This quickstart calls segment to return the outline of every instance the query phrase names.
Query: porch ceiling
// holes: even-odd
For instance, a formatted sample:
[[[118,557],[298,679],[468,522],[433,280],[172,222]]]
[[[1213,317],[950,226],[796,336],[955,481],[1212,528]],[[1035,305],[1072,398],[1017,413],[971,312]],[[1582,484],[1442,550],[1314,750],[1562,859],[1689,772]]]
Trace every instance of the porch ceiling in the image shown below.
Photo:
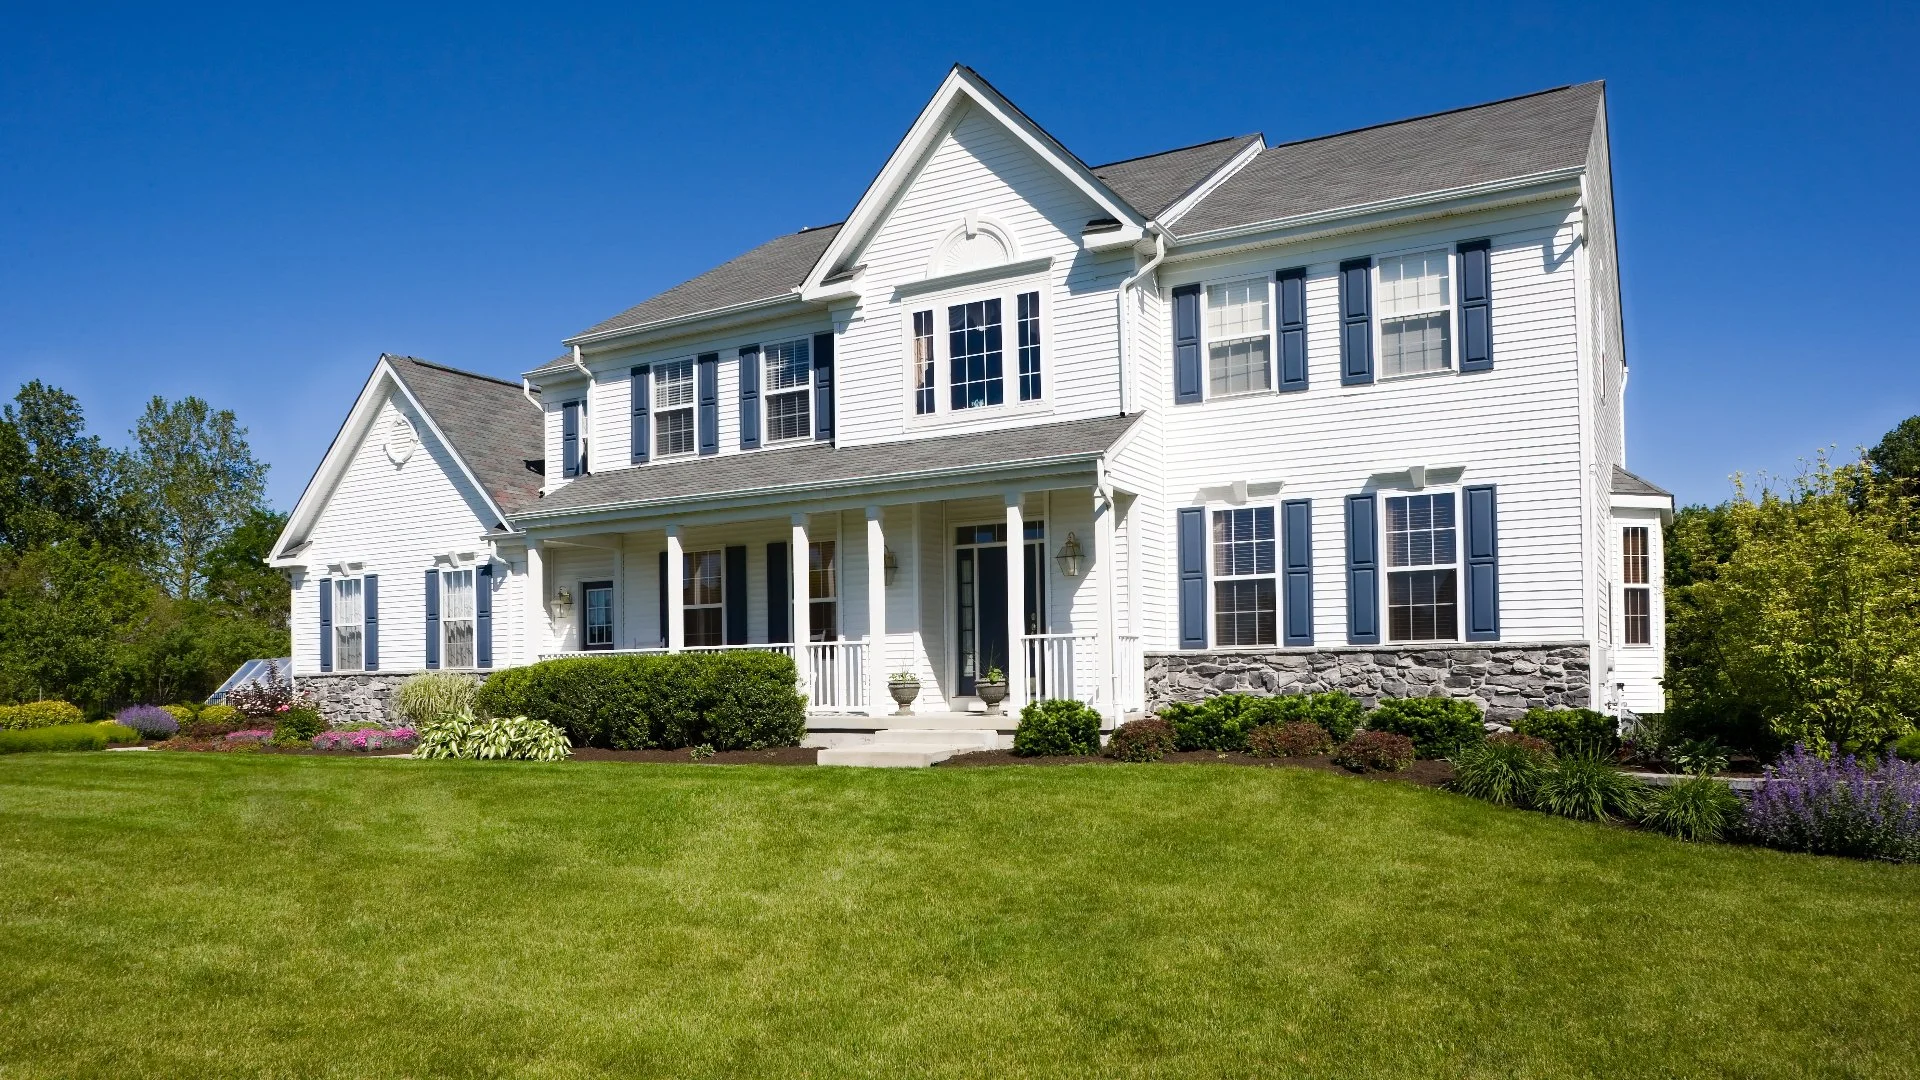
[[[1138,419],[1137,414],[841,448],[819,442],[790,448],[731,454],[614,470],[579,478],[514,516],[517,522],[561,519],[610,510],[750,496],[825,493],[837,489],[894,481],[971,477],[990,470],[1018,471],[1022,468],[1096,459],[1112,448]]]

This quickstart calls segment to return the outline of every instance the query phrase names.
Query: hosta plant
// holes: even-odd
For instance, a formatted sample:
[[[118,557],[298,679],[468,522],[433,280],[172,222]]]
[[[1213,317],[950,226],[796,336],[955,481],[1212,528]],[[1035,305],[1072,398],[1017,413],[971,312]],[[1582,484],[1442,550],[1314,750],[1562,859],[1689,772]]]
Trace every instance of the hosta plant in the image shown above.
[[[476,719],[470,712],[463,712],[422,729],[415,757],[460,759],[558,761],[571,755],[571,746],[564,732],[550,723],[525,717]]]

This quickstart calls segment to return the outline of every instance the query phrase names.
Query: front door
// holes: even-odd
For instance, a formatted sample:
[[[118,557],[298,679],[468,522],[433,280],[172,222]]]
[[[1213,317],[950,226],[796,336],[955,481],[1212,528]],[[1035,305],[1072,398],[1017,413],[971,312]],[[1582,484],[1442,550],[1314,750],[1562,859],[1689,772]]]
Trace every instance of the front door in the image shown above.
[[[958,647],[957,695],[975,695],[978,680],[993,668],[1005,673],[1010,660],[1007,611],[1008,561],[1005,524],[966,527],[956,530],[956,627]],[[1024,621],[1030,633],[1044,633],[1044,525],[1040,522],[1028,522],[1023,567]]]

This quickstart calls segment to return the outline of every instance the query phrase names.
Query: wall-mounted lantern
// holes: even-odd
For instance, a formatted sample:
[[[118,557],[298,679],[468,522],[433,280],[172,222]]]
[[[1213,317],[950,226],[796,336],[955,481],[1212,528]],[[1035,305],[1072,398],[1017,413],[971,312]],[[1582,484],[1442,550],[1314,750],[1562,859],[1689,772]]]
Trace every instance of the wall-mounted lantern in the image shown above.
[[[562,587],[554,595],[553,606],[557,615],[564,618],[569,614],[573,603],[573,598],[569,589]]]
[[[1070,532],[1065,542],[1054,557],[1063,576],[1070,578],[1078,578],[1083,568],[1083,550],[1075,534]]]
[[[893,585],[899,567],[897,559],[890,547],[883,547],[883,566],[884,584],[889,587]]]

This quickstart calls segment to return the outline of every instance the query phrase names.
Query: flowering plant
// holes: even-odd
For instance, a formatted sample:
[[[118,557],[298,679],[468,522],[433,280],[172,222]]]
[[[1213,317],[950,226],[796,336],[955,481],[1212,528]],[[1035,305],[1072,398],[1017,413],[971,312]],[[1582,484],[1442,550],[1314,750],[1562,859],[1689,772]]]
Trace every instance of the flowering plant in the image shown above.
[[[265,729],[247,729],[228,733],[224,737],[225,742],[230,745],[249,744],[264,744],[273,737],[273,731]]]
[[[1903,861],[1920,858],[1920,764],[1891,759],[1871,768],[1852,754],[1818,756],[1801,743],[1767,770],[1765,781],[1747,803],[1746,823],[1749,834],[1762,843],[1782,849]]]
[[[391,729],[372,728],[347,731],[329,731],[316,736],[311,742],[315,749],[367,752],[381,750],[411,750],[418,742],[418,734],[414,729],[406,727]]]
[[[148,705],[136,705],[122,709],[115,717],[115,721],[140,733],[143,737],[162,738],[171,736],[179,730],[179,722],[170,712],[160,707]]]

